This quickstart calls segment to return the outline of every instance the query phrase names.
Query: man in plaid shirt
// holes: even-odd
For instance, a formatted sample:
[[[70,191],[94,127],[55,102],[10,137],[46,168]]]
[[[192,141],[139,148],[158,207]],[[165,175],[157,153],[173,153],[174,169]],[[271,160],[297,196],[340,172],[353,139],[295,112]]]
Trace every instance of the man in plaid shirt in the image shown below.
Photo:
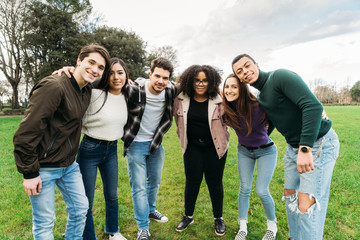
[[[164,58],[157,58],[152,61],[150,71],[150,80],[141,79],[136,81],[137,85],[128,85],[126,93],[128,94],[128,121],[124,129],[124,154],[126,157],[133,202],[134,214],[139,230],[137,240],[145,240],[149,239],[149,218],[159,222],[167,222],[168,218],[157,211],[155,203],[161,179],[165,154],[164,149],[161,143],[163,136],[171,126],[173,115],[173,103],[176,93],[176,88],[174,83],[170,81],[173,71],[173,66],[170,61]]]

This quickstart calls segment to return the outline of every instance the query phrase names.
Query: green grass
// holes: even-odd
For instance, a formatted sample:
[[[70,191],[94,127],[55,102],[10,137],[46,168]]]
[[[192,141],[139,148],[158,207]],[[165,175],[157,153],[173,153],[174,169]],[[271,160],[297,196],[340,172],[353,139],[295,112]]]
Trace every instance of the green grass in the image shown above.
[[[224,204],[224,217],[228,231],[224,237],[216,237],[214,233],[212,210],[208,191],[205,183],[202,184],[194,213],[195,223],[185,231],[181,233],[176,233],[175,228],[184,213],[184,189],[185,181],[183,163],[180,146],[176,134],[175,124],[164,137],[163,144],[166,152],[166,156],[162,180],[157,201],[158,210],[169,217],[169,222],[164,224],[151,221],[150,230],[152,239],[168,240],[179,239],[233,239],[238,229],[237,219],[238,215],[237,198],[239,187],[236,158],[236,148],[237,142],[235,134],[231,132],[230,146],[224,174],[224,185],[225,189]],[[327,106],[326,110],[328,115],[333,121],[333,127],[339,136],[341,144],[340,154],[334,170],[324,235],[324,239],[360,239],[359,231],[360,227],[360,173],[360,106]],[[9,118],[0,118],[0,161],[1,165],[0,180],[0,239],[32,239],[31,228],[32,227],[30,202],[22,187],[22,175],[17,172],[13,156],[12,138],[21,120],[20,116]],[[135,239],[137,228],[133,215],[132,202],[125,159],[122,155],[122,147],[119,143],[119,185],[118,189],[119,201],[119,224],[122,234],[129,239]],[[275,172],[270,187],[276,206],[276,215],[278,219],[278,231],[277,239],[287,239],[288,232],[285,205],[281,200],[283,193],[283,159],[286,145],[283,137],[276,130],[271,136],[278,148],[279,155]],[[266,216],[260,201],[254,190],[251,195],[248,231],[248,239],[261,239],[266,230]],[[103,233],[105,211],[101,180],[98,175],[95,198],[94,213],[95,226],[98,239],[108,239],[107,235]],[[54,230],[55,239],[62,239],[61,235],[65,230],[67,213],[60,193],[56,191],[56,220]]]

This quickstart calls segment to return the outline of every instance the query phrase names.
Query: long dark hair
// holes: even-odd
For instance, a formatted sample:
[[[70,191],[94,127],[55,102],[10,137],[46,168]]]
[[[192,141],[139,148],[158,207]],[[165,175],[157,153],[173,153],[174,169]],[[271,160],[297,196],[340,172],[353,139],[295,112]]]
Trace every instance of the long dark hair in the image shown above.
[[[102,78],[101,79],[99,83],[99,84],[94,88],[103,90],[105,94],[104,101],[102,105],[94,114],[98,113],[103,107],[107,101],[108,93],[110,89],[109,81],[111,70],[114,64],[118,63],[122,66],[124,70],[126,75],[126,79],[121,91],[125,96],[126,97],[127,96],[124,91],[125,91],[125,87],[128,83],[129,75],[129,71],[127,66],[123,60],[119,58],[114,57],[110,59],[110,66],[106,72],[103,74],[106,75]]]
[[[234,74],[230,74],[224,81],[223,92],[223,104],[225,113],[224,117],[231,127],[237,130],[242,130],[239,123],[239,117],[243,119],[248,129],[246,137],[252,132],[253,110],[254,108],[259,107],[256,97],[251,93],[249,89],[248,84],[241,82],[238,77]],[[225,96],[224,92],[226,83],[229,78],[236,78],[239,88],[239,98],[235,101],[235,105],[230,102],[228,102]],[[265,112],[262,117],[261,121],[265,121]]]
[[[221,77],[215,68],[212,67],[208,65],[193,65],[189,67],[188,67],[180,76],[177,81],[180,83],[180,92],[184,92],[183,93],[191,98],[194,97],[195,92],[194,87],[194,80],[198,73],[200,72],[204,72],[208,81],[208,87],[207,94],[209,99],[213,99],[220,93],[219,86],[221,82]]]

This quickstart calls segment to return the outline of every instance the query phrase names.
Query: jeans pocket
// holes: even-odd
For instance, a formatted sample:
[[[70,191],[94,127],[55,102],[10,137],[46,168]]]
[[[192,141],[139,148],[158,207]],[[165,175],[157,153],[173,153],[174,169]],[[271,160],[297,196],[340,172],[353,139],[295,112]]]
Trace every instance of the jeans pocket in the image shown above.
[[[95,150],[98,146],[99,144],[92,142],[88,140],[84,139],[81,143],[80,148],[85,150],[92,151],[90,150]]]

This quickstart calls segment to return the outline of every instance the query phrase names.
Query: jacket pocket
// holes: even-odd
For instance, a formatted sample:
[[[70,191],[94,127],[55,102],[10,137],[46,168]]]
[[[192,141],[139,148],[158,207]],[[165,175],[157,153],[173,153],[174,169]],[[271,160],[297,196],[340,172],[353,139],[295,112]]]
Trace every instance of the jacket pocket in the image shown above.
[[[49,155],[48,154],[52,149],[56,141],[60,135],[61,131],[59,129],[52,140],[51,140],[49,145],[48,146],[44,155],[44,159],[45,158]]]

